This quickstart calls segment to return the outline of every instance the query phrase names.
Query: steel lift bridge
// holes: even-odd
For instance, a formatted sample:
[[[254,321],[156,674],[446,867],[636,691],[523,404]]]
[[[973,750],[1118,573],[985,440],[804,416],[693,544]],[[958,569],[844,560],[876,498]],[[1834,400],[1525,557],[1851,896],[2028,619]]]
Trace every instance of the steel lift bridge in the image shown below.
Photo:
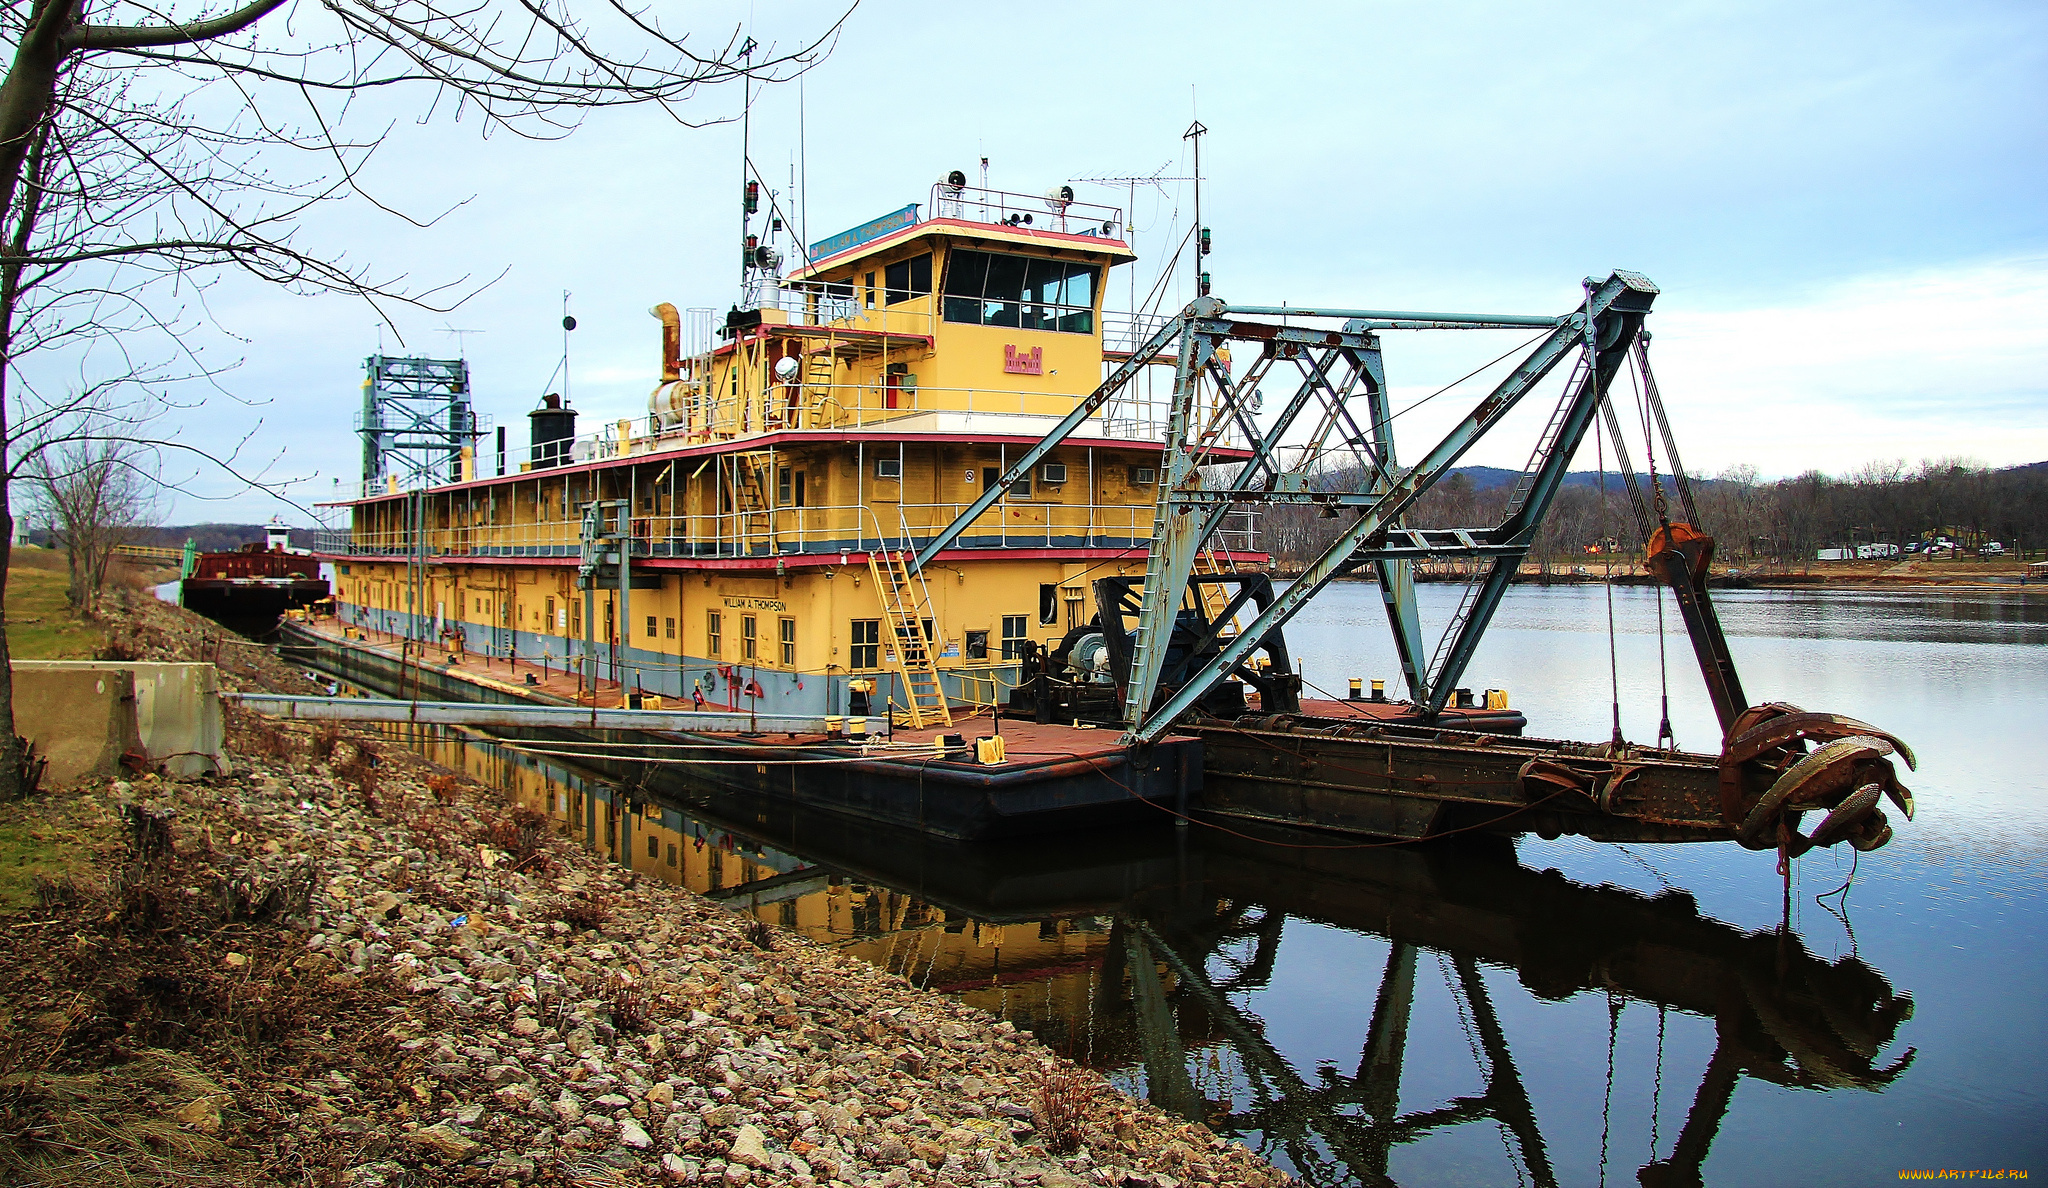
[[[1260,674],[1251,657],[1334,578],[1369,565],[1379,582],[1414,716],[1428,723],[1444,710],[1595,418],[1604,414],[1644,540],[1648,566],[1674,594],[1725,736],[1720,756],[1669,752],[1652,773],[1622,765],[1627,747],[1616,733],[1608,769],[1555,763],[1579,751],[1535,752],[1520,768],[1522,805],[1546,780],[1579,822],[1620,812],[1626,789],[1651,789],[1633,812],[1653,825],[1639,840],[1731,838],[1787,856],[1843,840],[1873,850],[1891,837],[1876,800],[1887,795],[1910,817],[1912,801],[1885,757],[1912,754],[1896,738],[1861,722],[1778,703],[1752,707],[1746,700],[1705,588],[1713,541],[1700,531],[1650,377],[1644,323],[1659,290],[1640,274],[1618,271],[1584,282],[1582,303],[1560,316],[1532,316],[1236,305],[1203,296],[1169,320],[948,526],[919,546],[911,567],[919,570],[1155,359],[1175,350],[1176,372],[1156,514],[1126,665],[1119,666],[1123,742],[1138,746],[1161,738],[1233,675],[1292,699],[1292,688]],[[1525,355],[1417,462],[1403,466],[1397,453],[1380,333],[1390,330],[1529,330],[1538,336]],[[1185,606],[1198,559],[1234,509],[1259,505],[1309,505],[1351,521],[1280,595],[1246,582],[1217,614],[1200,614],[1199,639],[1186,643]],[[1558,368],[1569,363],[1568,376],[1497,524],[1443,529],[1410,528],[1403,519],[1418,500]],[[1674,522],[1660,484],[1646,500],[1630,466],[1608,390],[1632,355],[1662,433],[1681,507]],[[1456,558],[1477,561],[1482,569],[1434,650],[1425,651],[1412,577],[1416,561]],[[1251,457],[1230,473],[1213,453],[1227,428],[1251,443]],[[1811,838],[1794,828],[1806,809],[1830,814]],[[1097,584],[1105,626],[1126,614]],[[1283,402],[1264,398],[1260,390],[1284,378],[1294,389]],[[1347,487],[1329,488],[1332,477],[1362,475]],[[1268,699],[1265,714],[1299,709]]]

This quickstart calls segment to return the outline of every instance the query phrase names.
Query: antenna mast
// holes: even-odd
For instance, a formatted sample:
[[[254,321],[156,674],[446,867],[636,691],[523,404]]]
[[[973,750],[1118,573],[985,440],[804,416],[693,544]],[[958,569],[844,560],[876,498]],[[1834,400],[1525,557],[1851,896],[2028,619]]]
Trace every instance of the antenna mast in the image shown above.
[[[1182,137],[1193,141],[1194,222],[1198,240],[1198,248],[1193,260],[1195,297],[1207,296],[1209,290],[1207,275],[1203,270],[1203,260],[1208,250],[1208,239],[1202,223],[1201,210],[1201,183],[1200,150],[1201,138],[1208,130],[1197,118]]]

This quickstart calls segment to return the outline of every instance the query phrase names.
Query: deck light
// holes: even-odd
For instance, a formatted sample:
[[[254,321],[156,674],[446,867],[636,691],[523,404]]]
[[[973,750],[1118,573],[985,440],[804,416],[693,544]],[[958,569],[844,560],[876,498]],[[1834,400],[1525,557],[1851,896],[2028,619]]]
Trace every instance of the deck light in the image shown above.
[[[1198,296],[1207,297],[1211,292],[1211,275],[1205,271],[1199,274],[1198,285]]]
[[[1200,239],[1199,250],[1201,255],[1206,256],[1212,252],[1211,229],[1205,226],[1200,229]]]
[[[752,214],[758,212],[759,202],[759,182],[750,180],[745,183],[744,207],[745,213]]]

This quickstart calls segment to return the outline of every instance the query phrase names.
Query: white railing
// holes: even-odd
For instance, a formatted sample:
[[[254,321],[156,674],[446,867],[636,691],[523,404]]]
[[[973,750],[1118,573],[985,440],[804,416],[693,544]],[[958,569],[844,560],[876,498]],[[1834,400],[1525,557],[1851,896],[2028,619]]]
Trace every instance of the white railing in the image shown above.
[[[970,186],[954,187],[943,182],[933,185],[930,207],[934,218],[946,218],[1008,227],[1122,240],[1124,225],[1120,208],[1041,195],[1020,194]]]
[[[635,557],[718,557],[824,555],[922,545],[969,507],[968,502],[902,505],[894,530],[884,529],[875,507],[864,505],[731,509],[694,514],[646,514],[631,517]],[[1142,548],[1150,541],[1152,505],[1069,503],[1008,498],[987,509],[964,529],[953,547],[983,549],[1066,548]],[[570,557],[580,552],[582,520],[577,519],[429,527],[424,534],[426,556]],[[330,556],[413,556],[420,537],[409,530],[324,530],[317,551]]]

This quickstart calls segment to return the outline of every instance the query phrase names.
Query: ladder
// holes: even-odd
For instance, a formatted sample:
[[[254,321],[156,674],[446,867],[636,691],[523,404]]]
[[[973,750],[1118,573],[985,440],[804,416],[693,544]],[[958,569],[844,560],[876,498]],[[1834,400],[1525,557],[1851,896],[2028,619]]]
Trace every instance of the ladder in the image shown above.
[[[798,416],[801,422],[792,427],[817,427],[827,423],[823,403],[830,398],[837,370],[837,359],[831,346],[808,354],[803,386],[803,396]]]
[[[1503,525],[1519,513],[1526,504],[1544,460],[1555,446],[1581,385],[1590,382],[1594,356],[1592,350],[1582,350],[1560,397],[1508,499],[1502,518]],[[1472,614],[1485,581],[1495,567],[1505,564],[1520,566],[1523,554],[1516,554],[1508,557],[1497,557],[1483,570],[1475,570],[1424,674],[1428,681],[1427,692],[1433,694],[1455,641]]]
[[[928,606],[928,594],[919,578],[910,572],[907,551],[879,549],[868,554],[869,566],[894,648],[887,653],[907,693],[908,726],[914,730],[936,721],[952,726],[950,707],[939,681],[935,660],[921,621],[923,610]]]

